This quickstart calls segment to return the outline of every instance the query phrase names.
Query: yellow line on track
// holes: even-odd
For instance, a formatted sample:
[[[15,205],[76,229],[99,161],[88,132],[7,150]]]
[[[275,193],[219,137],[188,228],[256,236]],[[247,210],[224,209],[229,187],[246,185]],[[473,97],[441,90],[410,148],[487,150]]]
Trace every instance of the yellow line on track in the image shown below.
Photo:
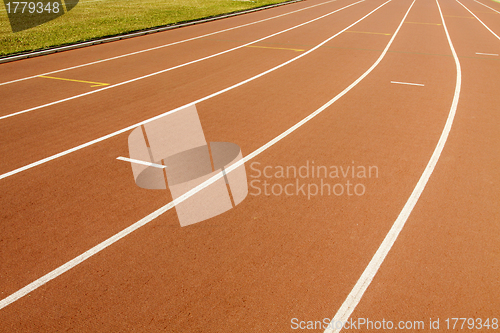
[[[416,24],[431,25],[436,25],[440,26],[443,24],[435,23],[431,23],[415,22],[404,22],[407,23],[412,24]]]
[[[389,36],[392,34],[388,33],[385,33],[371,32],[354,31],[353,31],[347,31],[345,32],[356,33],[371,34],[387,35]]]
[[[248,47],[259,48],[272,49],[289,50],[295,51],[298,52],[302,52],[306,50],[302,49],[298,49],[288,48],[272,47],[261,46],[249,45],[250,46],[245,46]]]
[[[94,84],[90,87],[94,87],[105,86],[109,85],[108,83],[104,83],[87,81],[71,79],[61,78],[46,76],[41,75],[37,77],[61,80],[75,82],[83,83]]]

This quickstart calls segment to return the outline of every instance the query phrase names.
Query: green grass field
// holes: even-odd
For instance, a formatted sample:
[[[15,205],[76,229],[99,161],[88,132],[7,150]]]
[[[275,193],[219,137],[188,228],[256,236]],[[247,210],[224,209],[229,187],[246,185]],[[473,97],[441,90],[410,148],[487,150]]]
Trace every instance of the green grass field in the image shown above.
[[[11,30],[3,0],[0,6],[0,56],[9,54],[61,45],[134,31],[207,17],[282,2],[286,0],[256,0],[250,1],[232,0],[81,0],[77,6],[66,14],[56,19],[36,27],[15,33]]]

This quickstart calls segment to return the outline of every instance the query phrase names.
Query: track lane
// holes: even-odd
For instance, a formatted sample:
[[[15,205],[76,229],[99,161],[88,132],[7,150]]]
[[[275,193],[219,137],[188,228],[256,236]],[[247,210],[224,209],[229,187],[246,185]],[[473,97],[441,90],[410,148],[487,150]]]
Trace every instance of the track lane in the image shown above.
[[[129,126],[135,127],[140,122],[194,101],[205,100],[239,87],[253,80],[259,80],[261,76],[279,70],[284,61],[307,57],[311,51],[305,52],[291,59],[289,53],[281,50],[267,50],[248,48],[240,50],[234,58],[230,53],[224,57],[211,59],[209,68],[205,62],[186,67],[184,71],[170,71],[168,81],[162,76],[154,76],[135,84],[122,86],[99,93],[99,99],[85,98],[55,105],[41,113],[34,112],[30,117],[14,117],[0,123],[0,128],[6,129],[0,133],[5,144],[2,148],[10,152],[19,151],[16,155],[11,154],[8,162],[3,165],[1,179],[22,171],[37,165],[29,162],[40,160],[34,163],[45,163],[48,159],[38,160],[80,144],[93,144],[97,140],[105,139],[104,135],[114,136],[127,131]],[[341,20],[335,20],[336,26],[322,38],[328,38],[335,32],[344,29],[355,21],[346,17]],[[361,9],[365,15],[374,8],[372,3]],[[51,142],[41,151],[38,147],[41,142]],[[68,108],[78,110],[78,117],[68,112]],[[357,12],[350,12],[355,18]],[[87,125],[82,127],[83,119]],[[121,128],[120,132],[115,132],[117,128]],[[55,136],[60,140],[52,140]],[[17,165],[18,169],[11,172]],[[22,147],[22,151],[15,148]]]
[[[230,39],[236,34],[247,39],[242,43],[226,42],[217,43],[203,39],[195,40],[187,44],[178,44],[166,49],[160,49],[153,52],[139,54],[133,57],[121,58],[111,62],[101,63],[91,67],[82,67],[67,73],[62,73],[58,77],[108,83],[113,83],[102,89],[90,89],[89,86],[71,84],[69,89],[61,89],[68,83],[55,80],[40,79],[20,82],[14,85],[0,87],[1,96],[4,103],[0,117],[0,121],[8,118],[42,109],[52,105],[103,91],[151,77],[201,62],[236,51],[248,45],[287,33],[335,14],[339,11],[362,1],[353,2],[341,7],[334,4],[334,7],[314,14],[306,13],[312,18],[305,21],[301,18],[295,18],[290,24],[286,18],[281,18],[276,22],[267,22],[235,31],[228,31],[221,34]],[[44,89],[38,89],[41,84]]]
[[[495,180],[499,177],[497,153],[500,145],[495,129],[500,120],[495,106],[499,101],[493,87],[498,86],[498,75],[500,68],[496,62],[468,57],[473,50],[484,45],[496,46],[488,31],[477,22],[453,20],[451,13],[457,13],[461,7],[458,3],[441,1],[441,5],[453,43],[460,58],[463,77],[462,90],[455,123],[440,161],[407,224],[361,302],[352,315],[353,319],[368,318],[374,322],[383,320],[423,322],[426,331],[446,332],[453,331],[488,331],[493,329],[478,326],[478,318],[484,321],[488,318],[491,326],[492,318],[498,318],[499,298],[498,288],[499,256],[497,245],[500,240],[498,221],[500,214],[497,203],[500,189]],[[452,328],[454,322],[451,318],[473,318],[477,327],[469,330],[467,322],[463,328]],[[346,332],[366,331],[366,326],[355,329],[347,329]],[[430,319],[434,324],[434,329],[430,328]],[[461,327],[461,319],[456,327]]]
[[[500,40],[483,26],[483,24],[474,18],[472,19],[464,20],[460,18],[466,15],[473,17],[467,10],[457,2],[457,6],[448,6],[447,9],[449,13],[453,13],[453,17],[448,17],[447,20],[454,26],[458,26],[462,24],[464,26],[473,27],[473,29],[461,29],[460,34],[462,38],[463,42],[457,45],[457,52],[462,59],[472,58],[481,63],[485,61],[493,66],[500,60],[495,57],[490,57],[483,55],[478,55],[477,52],[493,53],[500,54]],[[488,27],[495,32],[489,24]],[[478,33],[482,38],[477,38]]]
[[[122,55],[131,52],[138,52],[145,49],[157,47],[169,43],[174,43],[186,39],[195,38],[201,35],[209,33],[214,33],[221,30],[230,29],[242,24],[250,24],[256,21],[267,19],[275,15],[281,15],[290,12],[292,7],[296,10],[303,9],[311,5],[311,1],[305,2],[302,1],[285,6],[281,6],[270,9],[213,21],[202,24],[198,24],[171,30],[166,32],[150,34],[134,38],[125,39],[115,42],[94,45],[90,47],[85,47],[53,54],[49,56],[31,58],[19,60],[14,63],[8,63],[2,64],[3,71],[0,75],[2,75],[2,82],[13,80],[28,76],[39,75],[40,73],[57,70],[61,69],[61,62],[68,66],[77,66],[83,63],[91,62]],[[321,5],[322,1],[314,1],[315,4]]]
[[[482,6],[494,11],[498,13],[500,10],[500,6],[496,3],[492,3],[485,1],[487,2],[478,1],[474,1],[477,3],[481,4]]]
[[[483,19],[479,18],[477,14],[472,11],[471,12],[470,6],[471,5],[467,6],[460,1],[456,1],[464,8],[480,23],[493,35],[499,40],[500,40],[500,33],[497,33],[493,30],[497,30],[500,28],[499,19],[496,15],[494,20],[492,20],[490,15],[488,15],[487,25],[483,20]],[[498,14],[500,13],[494,12],[486,12],[489,14]],[[472,4],[477,6],[477,4],[476,3]],[[478,14],[479,14],[484,12],[478,12]],[[491,25],[493,28],[492,30],[490,27]]]
[[[299,165],[312,156],[317,164],[332,164],[331,156],[335,154],[335,163],[346,165],[354,158],[377,164],[390,175],[379,184],[375,181],[368,184],[374,191],[366,201],[351,201],[343,197],[333,211],[330,199],[309,203],[302,199],[289,201],[283,198],[256,198],[244,203],[250,212],[245,220],[236,209],[216,220],[206,221],[194,231],[176,227],[175,216],[168,216],[146,227],[101,256],[62,277],[56,286],[47,286],[2,314],[9,328],[33,331],[43,329],[130,330],[146,326],[148,330],[181,331],[186,329],[217,332],[228,330],[287,330],[293,317],[320,319],[331,314],[331,305],[342,303],[341,293],[347,293],[380,241],[425,164],[442,127],[444,113],[436,112],[444,102],[437,91],[446,90],[447,82],[430,87],[432,94],[416,93],[401,87],[383,86],[392,73],[412,74],[407,63],[423,62],[419,56],[389,58],[393,72],[383,68],[355,91],[357,96],[339,101],[312,131],[301,131],[299,136],[261,159],[262,164],[279,165]],[[213,137],[236,140],[237,134],[221,133],[217,125],[212,121],[204,124],[212,134],[206,139]],[[489,137],[495,137],[489,112],[481,123],[488,123]],[[445,75],[448,62],[436,60],[439,73]],[[252,125],[260,124],[265,130],[274,126],[262,119],[256,119]],[[423,78],[428,74],[437,75],[430,67],[416,74]],[[336,221],[325,230],[325,219]],[[428,223],[428,232],[435,232],[435,225]],[[429,249],[427,262],[432,262],[434,255]],[[491,210],[496,205],[491,202],[483,205]],[[433,211],[443,209],[437,200]],[[286,110],[289,114],[294,103],[289,102]],[[469,140],[463,140],[458,147],[467,146]],[[212,110],[217,110],[220,104],[214,102]],[[396,99],[392,89],[400,89]],[[488,240],[489,248],[498,242]],[[489,254],[483,251],[475,251],[476,255]],[[489,161],[485,152],[481,160]],[[483,125],[477,132],[485,133]],[[229,128],[233,121],[225,120]],[[475,147],[468,146],[467,154]],[[271,113],[277,109],[265,108]],[[116,212],[122,207],[116,203]]]
[[[35,78],[40,75],[49,75],[64,72],[78,68],[90,66],[114,60],[147,52],[155,51],[167,47],[191,41],[200,39],[219,34],[220,33],[245,27],[292,14],[336,1],[337,0],[330,0],[325,2],[319,3],[306,7],[287,12],[273,16],[261,19],[251,22],[202,34],[200,35],[178,40],[163,44],[132,51],[127,53],[119,54],[90,62],[73,65],[48,72],[37,72],[37,74],[0,83],[0,86]],[[134,44],[136,47],[142,44],[136,40]],[[174,37],[175,33],[169,33],[168,37]],[[18,62],[15,67],[18,71],[20,66]],[[32,67],[33,66],[29,66],[31,71]],[[214,23],[211,27],[215,27]],[[121,45],[126,43],[120,43]],[[94,53],[100,53],[99,51]]]
[[[497,3],[490,1],[476,1],[465,1],[461,3],[466,6],[477,16],[488,26],[499,35],[498,31],[499,31],[500,27],[498,23],[500,16],[500,7]]]
[[[154,330],[178,331],[188,327],[192,330],[214,331],[260,329],[285,331],[289,328],[291,316],[310,317],[324,315],[332,309],[324,304],[340,303],[339,291],[347,292],[363,265],[379,242],[393,221],[385,217],[397,215],[436,142],[429,137],[438,137],[446,116],[429,107],[417,113],[418,108],[402,113],[397,106],[410,106],[422,101],[443,103],[433,90],[420,95],[405,90],[396,101],[382,96],[395,96],[382,85],[388,76],[382,67],[354,90],[352,97],[332,106],[332,112],[325,113],[320,122],[312,123],[314,130],[300,130],[272,152],[262,155],[262,164],[298,165],[311,156],[320,164],[331,164],[333,153],[336,163],[345,165],[360,155],[364,161],[373,160],[391,175],[374,187],[367,204],[341,197],[333,211],[331,198],[305,203],[303,198],[256,198],[243,203],[250,205],[248,219],[241,219],[241,214],[234,210],[206,224],[216,228],[199,229],[182,237],[153,232],[147,227],[133,236],[130,243],[110,249],[116,261],[103,258],[97,266],[89,267],[83,281],[70,273],[60,283],[66,286],[71,283],[72,296],[65,309],[72,319],[58,321],[58,327],[85,327],[91,329],[103,324],[111,330],[118,321],[121,329],[142,325]],[[51,289],[42,296],[52,304],[58,304]],[[40,328],[55,324],[49,319],[42,320],[37,312]],[[128,303],[128,309],[114,311],[116,303]],[[144,238],[150,236],[147,241],[153,253],[144,253]],[[24,327],[31,328],[34,322],[25,317]],[[394,133],[394,126],[401,123],[402,118],[406,124]],[[104,276],[108,282],[102,285],[94,283]],[[375,209],[379,223],[366,223],[372,221]],[[325,224],[325,216],[333,218],[333,224]],[[61,320],[59,309],[50,313]],[[175,264],[171,261],[180,256],[184,259]],[[100,308],[99,319],[91,317]],[[42,298],[38,296],[30,302],[38,303]],[[304,287],[310,296],[304,299]],[[12,311],[27,300],[15,304]],[[396,190],[388,184],[400,185]],[[181,233],[189,228],[177,228]],[[361,221],[361,228],[353,224]],[[150,293],[151,288],[161,292]],[[134,291],[130,286],[140,286]],[[94,299],[88,304],[85,299]]]
[[[35,220],[43,226],[51,221],[45,221],[44,216],[51,213],[45,209],[54,199],[57,195],[58,208],[63,212],[67,209],[71,210],[80,208],[75,206],[73,202],[82,200],[90,205],[95,201],[98,206],[103,208],[92,210],[92,214],[85,220],[92,221],[88,226],[78,226],[78,228],[84,227],[88,227],[87,232],[92,233],[92,228],[94,227],[107,229],[107,226],[102,226],[102,219],[101,212],[106,210],[106,205],[115,206],[119,203],[113,203],[116,199],[114,193],[121,193],[123,189],[118,188],[101,193],[110,185],[111,179],[109,177],[111,171],[117,166],[125,170],[129,170],[128,166],[114,160],[115,156],[108,157],[115,151],[113,147],[122,147],[121,150],[125,150],[116,156],[126,156],[126,139],[126,135],[121,135],[120,141],[112,140],[96,145],[97,152],[91,149],[86,151],[78,152],[79,157],[65,159],[49,168],[33,169],[34,173],[24,175],[20,178],[4,179],[5,183],[2,184],[6,190],[6,200],[17,200],[18,197],[21,204],[27,197],[36,202],[33,206],[38,213],[29,212],[34,216],[43,215]],[[259,82],[258,80],[249,84],[252,88],[249,90],[243,89],[236,95],[228,95],[229,100],[241,101],[250,97],[261,94],[261,106],[256,105],[254,101],[245,106],[245,104],[240,104],[234,107],[220,108],[227,104],[225,96],[216,103],[216,108],[207,110],[213,110],[206,115],[212,115],[216,118],[209,122],[219,126],[226,119],[232,119],[236,116],[242,117],[247,113],[252,118],[257,119],[262,118],[262,112],[269,106],[266,106],[268,102],[273,102],[275,106],[280,100],[276,100],[276,95],[281,96],[282,103],[289,103],[290,91],[300,91],[304,82],[310,82],[311,93],[308,95],[317,97],[312,101],[319,106],[317,98],[324,99],[323,93],[328,93],[333,88],[339,92],[344,89],[346,84],[344,80],[332,81],[333,85],[327,85],[317,88],[316,87],[318,80],[313,80],[310,76],[306,81],[300,76],[292,75],[293,81],[288,78],[287,71],[277,77],[279,78],[271,79],[265,83]],[[24,240],[29,241],[36,239],[40,239],[40,241],[32,241],[40,247],[35,250],[32,246],[20,246],[28,251],[21,261],[26,261],[33,262],[34,257],[32,251],[56,251],[57,244],[51,244],[49,248],[44,248],[47,244],[47,240],[44,240],[45,235],[39,235],[38,229],[30,230],[27,225],[21,228],[20,222],[23,220],[22,212],[16,211],[15,205],[10,205],[13,209],[14,216],[19,216],[19,219],[12,219],[8,229],[4,231],[3,235],[8,235],[10,228],[20,228],[25,232],[30,232],[29,237],[23,237]],[[288,110],[278,107],[285,122],[276,124],[270,127],[269,126],[263,127],[269,139],[275,136],[277,132],[281,132],[295,123],[306,115],[310,113],[309,109],[298,108],[294,113],[290,113]],[[53,235],[54,239],[59,239],[64,242],[67,236],[70,243],[73,236],[67,231],[74,229],[69,226],[75,224],[80,225],[80,221],[71,219],[73,213],[65,213],[65,216],[57,217],[58,225],[66,225],[65,230],[61,230],[59,236]],[[361,62],[350,63],[348,68],[346,62],[341,61],[338,63],[330,63],[332,72],[338,72],[349,79],[356,73],[362,74],[363,68],[355,69]],[[328,63],[328,59],[332,56],[332,50],[340,55],[346,60],[352,55],[342,50],[328,49],[324,49],[323,59],[319,58],[312,61],[315,63],[319,60]],[[76,254],[64,253],[67,257],[66,261],[88,249],[88,245],[92,240],[83,238],[74,240],[84,244]],[[242,140],[246,136],[244,133],[258,130],[258,127],[253,127],[249,122],[241,122],[247,128],[235,128],[240,135]],[[361,54],[365,53],[366,59],[363,60],[363,64],[368,67],[376,58],[378,54],[367,53],[363,51],[357,51]],[[82,181],[82,184],[87,184],[84,191],[76,193],[72,190],[74,181],[70,179]],[[5,262],[15,268],[20,256],[10,256],[5,252],[7,258]],[[16,244],[23,244],[15,231],[9,239]],[[46,183],[45,179],[51,179],[54,172],[57,173],[57,178],[53,185]],[[90,185],[95,183],[94,178],[107,180],[105,185]],[[282,86],[275,84],[283,82],[287,80],[295,84],[291,86],[284,85]],[[379,45],[384,45],[385,41],[378,37],[373,41]],[[297,72],[304,65],[295,65],[291,73]],[[107,230],[107,235],[111,235],[117,232],[114,225],[111,230]],[[322,70],[324,66],[321,66],[314,71],[316,75],[320,73],[325,74]],[[246,140],[247,143],[255,147],[256,143],[254,139]],[[268,87],[274,87],[282,89],[280,93],[269,89]],[[124,221],[118,221],[123,226],[120,230],[130,222]],[[146,202],[145,205],[151,207],[145,215],[155,209]],[[26,188],[21,190],[19,184],[27,184]],[[370,36],[365,36],[365,41],[368,42],[372,39]],[[263,138],[266,138],[261,131],[256,134]],[[35,265],[45,265],[44,261],[39,261]],[[393,21],[391,20],[387,24],[392,29]],[[134,207],[138,203],[133,200],[130,201]],[[200,115],[203,114],[202,103],[200,106]],[[22,272],[18,271],[14,276],[21,276]],[[325,75],[323,80],[328,80],[329,75]],[[72,197],[67,195],[67,193],[75,193]],[[111,201],[104,200],[107,195]],[[36,192],[43,188],[43,193]],[[10,281],[17,284],[21,281]],[[305,58],[305,64],[308,64],[307,58]],[[12,184],[18,184],[18,185],[12,188]],[[91,158],[95,154],[98,158]],[[55,260],[60,260],[60,258],[52,258]],[[240,122],[235,122],[238,127]],[[252,91],[257,88],[259,91]],[[238,110],[239,114],[233,111]],[[278,129],[273,126],[280,126]],[[5,266],[4,271],[8,271]],[[22,266],[17,268],[22,270]],[[104,151],[100,150],[104,147]],[[53,229],[57,229],[56,225]],[[102,238],[102,234],[98,236]]]

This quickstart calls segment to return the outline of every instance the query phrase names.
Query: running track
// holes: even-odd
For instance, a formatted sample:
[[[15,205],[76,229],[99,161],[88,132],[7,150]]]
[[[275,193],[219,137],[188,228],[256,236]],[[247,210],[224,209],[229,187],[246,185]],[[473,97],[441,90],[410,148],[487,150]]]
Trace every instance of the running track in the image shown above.
[[[500,204],[500,140],[497,132],[500,124],[500,4],[489,0],[401,0],[329,1],[309,0],[276,8],[189,27],[0,65],[0,178],[0,332],[262,332],[325,331],[293,329],[292,321],[355,320],[425,322],[425,331],[430,331],[429,319],[440,320],[440,331],[496,331],[484,329],[446,329],[446,318],[500,319]],[[135,186],[129,164],[115,158],[128,155],[127,138],[132,126],[195,101],[207,140],[233,142],[241,146],[249,179],[285,185],[297,179],[253,178],[266,166],[377,166],[377,178],[337,178],[338,183],[362,183],[366,190],[363,195],[255,195],[255,188],[242,203],[226,213],[182,229],[172,208],[113,243],[101,244],[172,201],[169,192],[144,190]],[[345,328],[343,332],[367,332],[366,327]],[[319,183],[319,179],[298,179],[303,183]],[[59,79],[35,77],[41,74]],[[80,256],[93,248],[92,255]]]

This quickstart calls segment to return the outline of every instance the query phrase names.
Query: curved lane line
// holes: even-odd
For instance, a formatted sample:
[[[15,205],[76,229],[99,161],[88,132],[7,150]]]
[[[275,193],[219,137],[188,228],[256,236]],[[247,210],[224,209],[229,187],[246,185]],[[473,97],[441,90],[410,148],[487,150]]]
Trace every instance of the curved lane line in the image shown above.
[[[219,173],[162,207],[118,233],[52,271],[5,298],[0,301],[0,309],[5,307],[69,270],[116,242],[163,214],[196,193],[224,177],[224,172]],[[229,167],[225,169],[225,174],[234,170],[280,141],[330,106],[348,92],[370,73],[378,64],[386,53],[388,48],[394,38],[392,38],[383,53],[371,67],[355,81],[332,99],[321,107],[286,131]],[[388,3],[393,0],[389,0],[378,7],[340,32],[329,38],[315,47],[317,49],[346,30],[363,20]]]
[[[396,220],[366,268],[357,282],[330,323],[330,327],[325,330],[324,333],[338,333],[342,329],[336,327],[346,322],[358,304],[383,262],[396,240],[416,204],[426,185],[439,159],[450,132],[457,108],[458,104],[461,87],[461,68],[459,60],[450,38],[438,0],[436,0],[445,33],[455,61],[457,75],[454,96],[448,117],[442,133],[435,149],[426,167],[414,189]]]

